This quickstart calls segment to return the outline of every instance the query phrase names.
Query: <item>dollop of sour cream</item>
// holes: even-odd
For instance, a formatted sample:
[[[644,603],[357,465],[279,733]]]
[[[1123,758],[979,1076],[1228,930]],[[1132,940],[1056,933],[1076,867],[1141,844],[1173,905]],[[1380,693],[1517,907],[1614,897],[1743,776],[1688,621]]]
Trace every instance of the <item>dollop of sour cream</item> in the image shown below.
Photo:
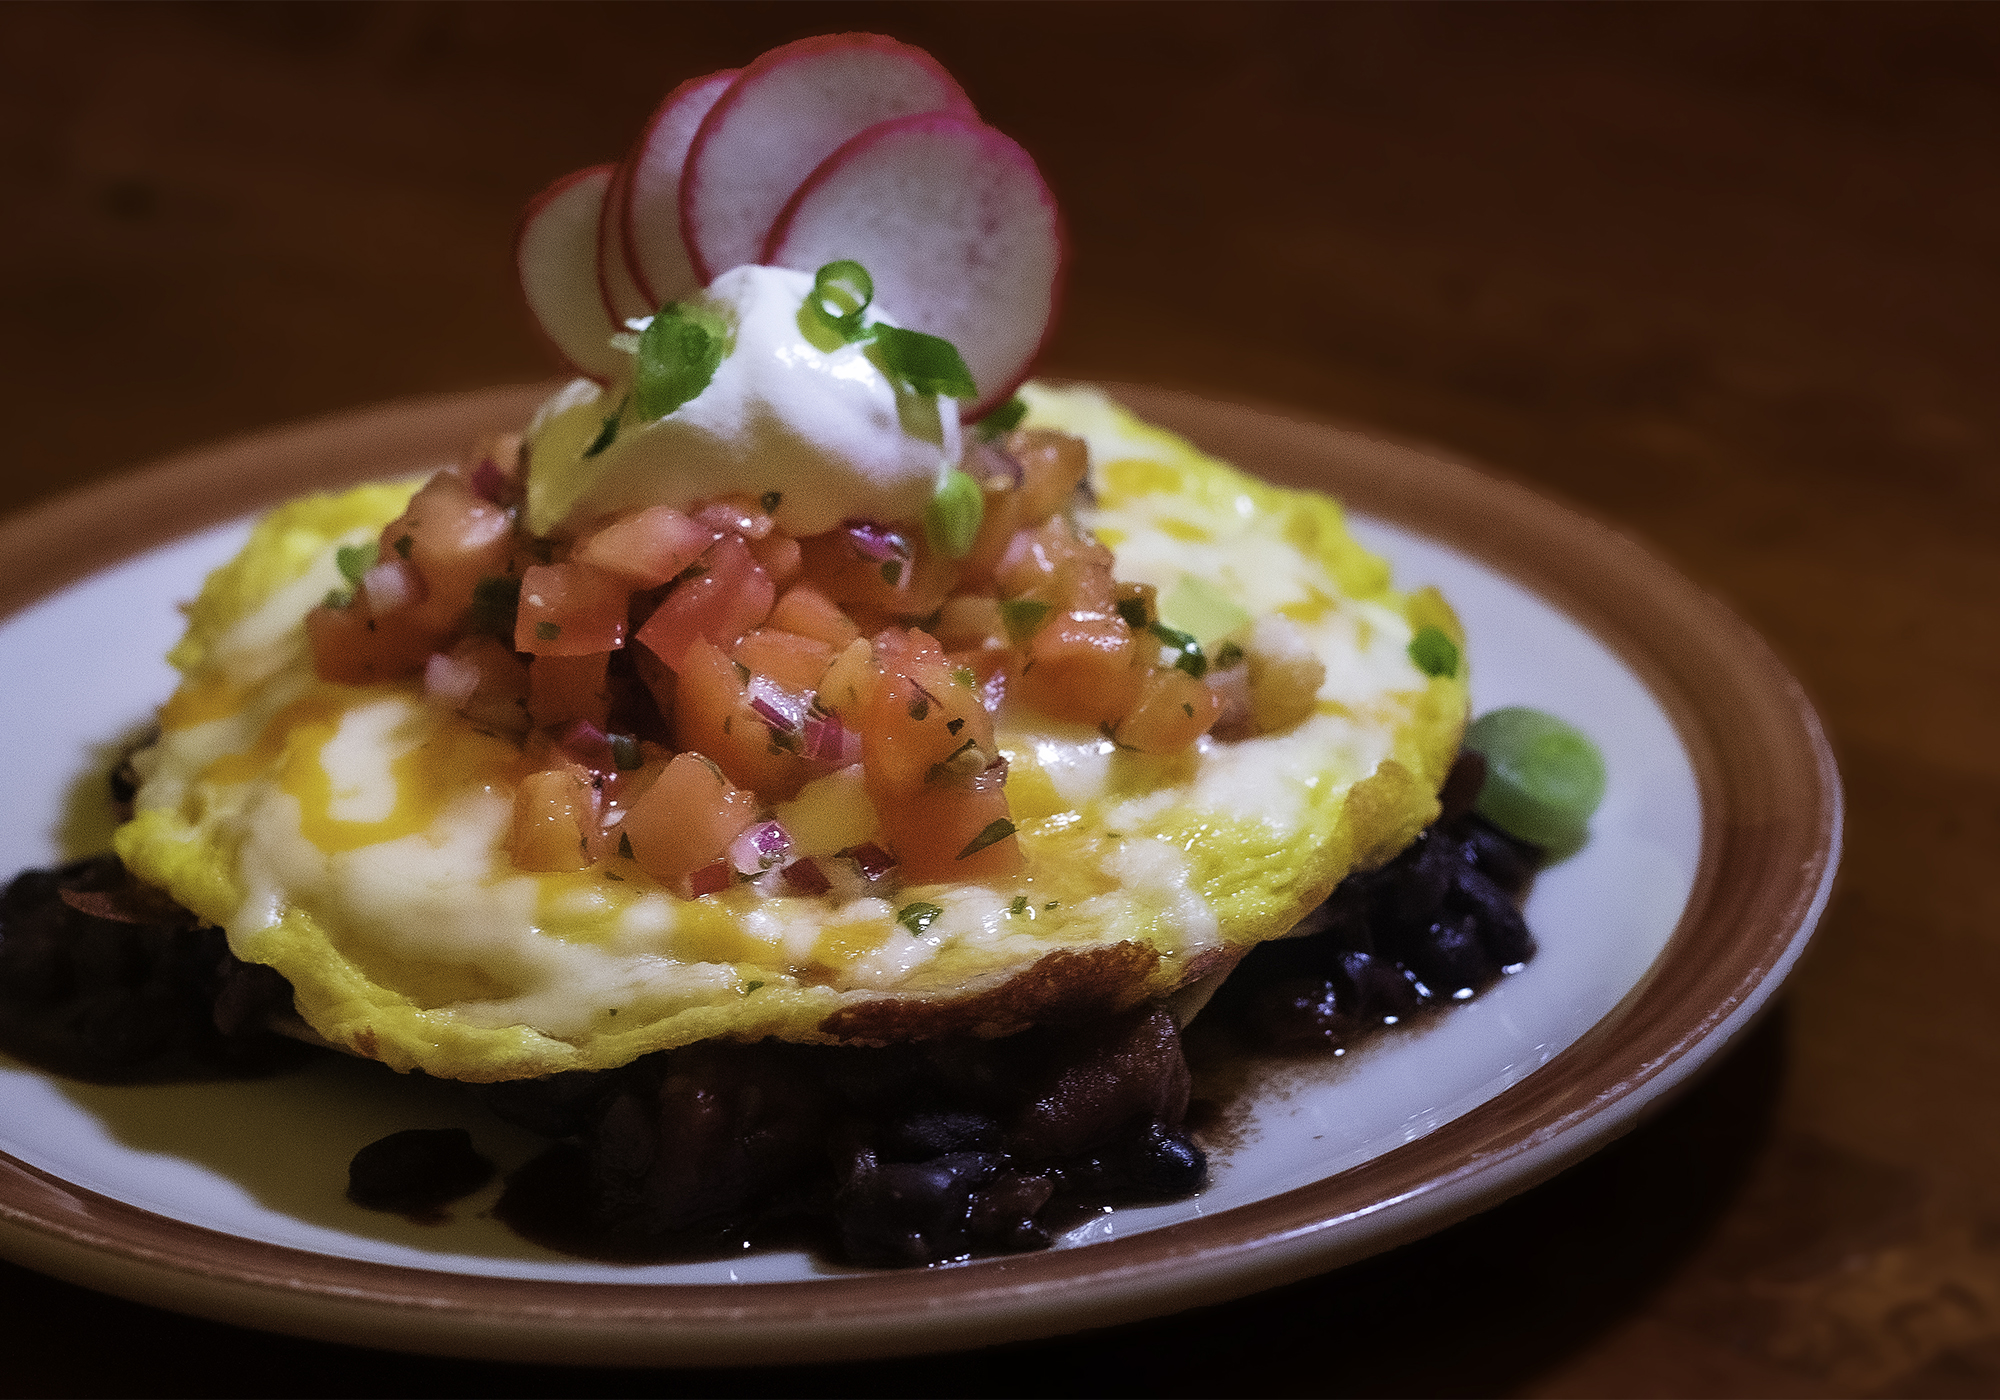
[[[814,286],[812,273],[748,264],[724,273],[686,304],[719,318],[726,328],[724,357],[706,388],[673,412],[650,423],[636,420],[630,372],[607,386],[576,380],[543,406],[529,432],[528,524],[539,535],[579,529],[602,516],[657,505],[681,506],[721,494],[778,495],[773,513],[780,528],[796,536],[822,533],[849,519],[899,520],[919,517],[962,452],[957,406],[952,400],[912,393],[886,376],[865,344],[814,343],[801,323],[801,309]]]

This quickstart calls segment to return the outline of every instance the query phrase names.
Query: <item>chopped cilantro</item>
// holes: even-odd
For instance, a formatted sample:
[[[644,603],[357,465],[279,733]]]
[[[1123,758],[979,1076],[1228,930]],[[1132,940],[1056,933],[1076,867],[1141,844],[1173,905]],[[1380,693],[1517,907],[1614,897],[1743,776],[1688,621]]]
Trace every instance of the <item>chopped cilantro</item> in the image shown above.
[[[1208,669],[1208,662],[1198,640],[1190,633],[1156,622],[1149,629],[1156,638],[1177,654],[1172,664],[1196,679],[1203,677]]]
[[[632,845],[628,833],[621,833],[618,844],[617,851],[618,855],[627,859],[635,859]]]
[[[561,624],[543,620],[537,622],[535,630],[538,640],[545,641],[553,641],[561,637],[563,629]]]
[[[1227,670],[1242,662],[1245,657],[1245,652],[1239,644],[1232,641],[1223,643],[1218,649],[1213,662],[1214,667],[1219,670]]]
[[[620,421],[630,397],[622,401],[618,408],[604,419],[599,431],[583,452],[582,457],[587,460],[600,454],[610,446],[617,436]]]
[[[946,727],[949,734],[956,737],[964,726],[965,722],[963,718],[955,718],[948,721]]]
[[[396,553],[404,559],[409,559],[413,543],[413,536],[405,532],[394,542],[393,547]]]
[[[903,565],[901,561],[892,559],[882,563],[880,567],[880,575],[884,581],[893,587],[901,584],[903,570]]]
[[[774,513],[778,508],[782,500],[782,492],[774,490],[764,493],[760,500],[761,508],[766,513]]]
[[[992,441],[1018,427],[1028,413],[1028,405],[1021,397],[1015,396],[980,420],[975,426],[975,433],[982,441]]]
[[[897,921],[915,935],[922,936],[930,926],[944,911],[937,905],[924,902],[914,902],[900,909],[896,916]]]
[[[1149,625],[1148,609],[1144,599],[1139,597],[1130,597],[1118,601],[1116,608],[1119,615],[1133,631],[1144,631]]]
[[[608,738],[614,764],[620,771],[628,771],[642,767],[643,759],[639,742],[635,736],[621,733],[612,733]]]
[[[963,860],[1014,834],[1016,829],[1015,824],[1009,819],[999,818],[989,824],[969,842],[958,854],[957,859]]]
[[[743,990],[743,994],[747,996],[761,988],[766,983],[761,980],[752,980],[745,983]]]
[[[1039,628],[1052,610],[1051,605],[1038,600],[1022,598],[1002,600],[999,605],[1002,620],[1010,639],[1017,644],[1025,643]]]
[[[1033,912],[1025,895],[1016,895],[1010,904],[1008,912],[1011,917],[1017,917],[1025,914],[1032,918]]]
[[[953,682],[967,689],[975,689],[978,685],[978,679],[976,674],[969,666],[959,665],[953,669],[952,676]]]

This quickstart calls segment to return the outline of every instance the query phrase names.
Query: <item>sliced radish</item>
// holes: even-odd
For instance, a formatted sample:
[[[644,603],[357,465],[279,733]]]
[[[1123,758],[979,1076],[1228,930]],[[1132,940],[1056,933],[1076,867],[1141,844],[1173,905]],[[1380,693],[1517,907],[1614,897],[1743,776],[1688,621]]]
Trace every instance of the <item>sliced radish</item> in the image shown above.
[[[926,112],[955,112],[973,118],[973,107],[955,81],[926,53],[883,36],[848,34],[805,39],[767,52],[743,70],[702,122],[689,151],[679,195],[683,237],[702,284],[738,265],[757,261],[786,202],[823,160],[851,138],[885,119]]]
[[[517,237],[516,262],[523,293],[540,328],[558,351],[580,372],[605,383],[615,376],[624,357],[607,343],[615,328],[604,306],[596,273],[599,220],[615,167],[607,164],[576,172],[555,182],[530,201]]]
[[[927,113],[884,121],[848,141],[812,173],[784,208],[761,255],[765,263],[809,271],[843,258],[860,262],[873,277],[876,306],[901,325],[945,338],[956,346],[971,372],[979,395],[961,411],[971,421],[1003,403],[1025,377],[1053,322],[1063,263],[1064,235],[1055,201],[1031,158],[1017,143],[973,118],[950,113]]]
[[[606,193],[603,211],[598,223],[596,270],[600,295],[607,314],[615,324],[621,326],[630,318],[651,314],[657,308],[631,271],[623,237],[632,176],[630,159],[616,167]]]
[[[627,273],[648,312],[697,290],[701,285],[681,235],[680,188],[686,157],[701,123],[741,71],[731,69],[682,82],[659,106],[624,165],[623,197],[613,214],[619,222]]]

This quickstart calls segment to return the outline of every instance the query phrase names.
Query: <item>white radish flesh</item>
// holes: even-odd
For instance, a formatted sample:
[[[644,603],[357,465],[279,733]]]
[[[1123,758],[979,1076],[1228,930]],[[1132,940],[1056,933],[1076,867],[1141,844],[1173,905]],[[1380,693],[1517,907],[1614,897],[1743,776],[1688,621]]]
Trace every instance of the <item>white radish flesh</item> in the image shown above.
[[[624,241],[625,212],[629,199],[632,171],[629,160],[617,166],[606,192],[604,208],[599,220],[596,267],[600,295],[607,314],[614,324],[621,326],[629,319],[650,314],[656,308],[632,272]]]
[[[623,251],[631,277],[649,313],[663,304],[683,298],[702,286],[681,234],[680,189],[687,153],[704,118],[741,71],[732,69],[683,82],[660,104],[627,161],[625,197],[618,214]]]
[[[524,296],[540,328],[554,346],[579,372],[606,383],[616,376],[625,357],[607,343],[616,329],[604,305],[596,274],[599,220],[615,168],[607,163],[561,178],[530,201],[517,237],[516,264]]]
[[[982,416],[1005,401],[1024,379],[1053,322],[1063,260],[1064,234],[1054,198],[1025,150],[1001,133],[962,115],[933,113],[888,120],[851,139],[814,171],[784,209],[761,256],[766,263],[807,271],[844,258],[862,263],[873,279],[876,307],[899,325],[951,340],[965,360],[979,392],[961,411],[967,420]]]
[[[973,117],[972,105],[953,79],[926,53],[882,36],[851,34],[805,39],[765,53],[743,70],[702,122],[689,151],[679,193],[682,235],[702,284],[733,267],[757,261],[786,202],[822,161],[855,135],[887,119],[924,112],[954,112]]]

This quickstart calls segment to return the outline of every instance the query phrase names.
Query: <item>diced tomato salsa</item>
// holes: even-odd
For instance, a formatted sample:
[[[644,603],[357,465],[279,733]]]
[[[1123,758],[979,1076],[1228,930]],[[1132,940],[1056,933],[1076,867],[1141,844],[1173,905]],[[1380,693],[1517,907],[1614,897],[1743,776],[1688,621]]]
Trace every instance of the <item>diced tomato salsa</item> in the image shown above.
[[[534,538],[522,528],[520,441],[499,438],[433,478],[381,533],[374,560],[350,591],[329,597],[306,621],[320,677],[365,685],[419,678],[429,695],[482,727],[518,738],[534,771],[518,786],[508,852],[521,870],[568,871],[626,862],[690,898],[773,873],[773,892],[821,895],[842,868],[865,887],[1004,878],[1022,867],[993,720],[1002,702],[1094,725],[1120,747],[1158,755],[1185,750],[1222,718],[1232,690],[1162,640],[1150,589],[1116,582],[1111,552],[1078,528],[1066,510],[1088,471],[1081,441],[1031,429],[973,449],[967,467],[985,473],[981,529],[962,559],[933,551],[919,522],[852,521],[829,533],[796,540],[774,527],[770,503],[735,497],[634,511],[561,538]],[[876,823],[871,837],[838,851],[797,851],[771,814],[810,783],[856,765]]]

